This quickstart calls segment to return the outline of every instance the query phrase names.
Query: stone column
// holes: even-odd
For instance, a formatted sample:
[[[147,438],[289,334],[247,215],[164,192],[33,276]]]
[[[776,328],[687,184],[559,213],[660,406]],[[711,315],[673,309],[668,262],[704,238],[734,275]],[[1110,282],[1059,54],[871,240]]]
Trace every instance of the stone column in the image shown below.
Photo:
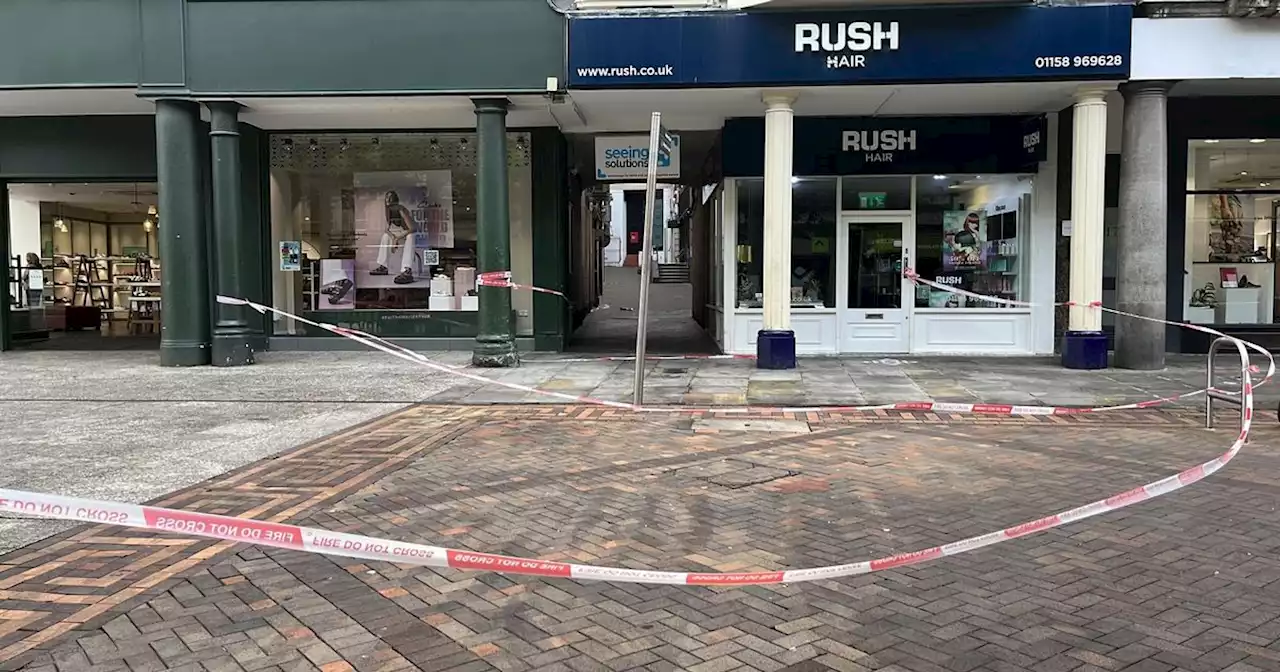
[[[1062,359],[1063,367],[1077,369],[1098,369],[1107,367],[1107,340],[1101,329],[1101,311],[1089,304],[1101,301],[1103,266],[1103,224],[1105,205],[1105,173],[1107,120],[1106,89],[1082,89],[1075,98],[1073,135],[1070,262],[1069,299],[1075,304],[1069,309],[1068,330],[1064,337]]]
[[[200,163],[201,136],[199,106],[195,102],[183,100],[157,100],[156,105],[158,200],[159,211],[164,218],[157,234],[161,268],[162,297],[160,362],[162,366],[195,366],[210,364],[211,318],[211,296],[207,234]]]
[[[213,238],[216,251],[216,294],[246,299],[249,281],[243,261],[253,247],[258,247],[258,240],[247,233],[245,224],[241,169],[239,119],[240,104],[229,101],[206,103],[211,115],[210,135],[212,167],[213,215]],[[250,326],[247,306],[217,304],[217,317],[212,336],[212,364],[216,366],[241,366],[254,363],[253,334]]]
[[[762,96],[765,107],[764,226],[763,241],[763,328],[757,336],[757,367],[765,369],[792,369],[796,367],[795,338],[790,326],[790,292],[793,144],[793,104],[797,96],[791,92],[771,92]]]
[[[477,117],[478,144],[476,193],[477,203],[477,241],[478,273],[510,271],[510,224],[506,129],[506,115],[509,102],[505,99],[475,99],[474,103]],[[479,298],[478,333],[473,354],[473,365],[485,367],[518,367],[519,361],[515,348],[511,310],[511,288],[481,286],[478,291]]]
[[[1157,319],[1165,319],[1167,300],[1167,183],[1167,96],[1172,84],[1167,82],[1130,82],[1119,87],[1125,99],[1119,193],[1120,198],[1117,267],[1117,309]],[[1115,364],[1123,369],[1157,370],[1165,367],[1166,325],[1117,315],[1115,341]]]

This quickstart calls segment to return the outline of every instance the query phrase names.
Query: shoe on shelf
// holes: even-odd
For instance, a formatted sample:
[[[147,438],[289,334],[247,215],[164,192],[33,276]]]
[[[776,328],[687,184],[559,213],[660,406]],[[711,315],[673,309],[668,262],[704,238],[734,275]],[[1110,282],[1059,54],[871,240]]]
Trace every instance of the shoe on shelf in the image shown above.
[[[415,278],[411,268],[406,268],[392,280],[394,284],[409,284],[414,282]]]
[[[354,286],[354,282],[345,278],[338,281],[331,287],[332,291],[328,292],[328,296],[327,300],[330,305],[335,305],[344,302],[344,299]]]
[[[389,274],[389,271],[387,267],[383,265],[379,265],[371,270],[368,274],[373,275],[384,276]]]
[[[1241,275],[1239,282],[1239,288],[1260,288],[1260,285],[1256,284],[1250,282],[1247,275]]]

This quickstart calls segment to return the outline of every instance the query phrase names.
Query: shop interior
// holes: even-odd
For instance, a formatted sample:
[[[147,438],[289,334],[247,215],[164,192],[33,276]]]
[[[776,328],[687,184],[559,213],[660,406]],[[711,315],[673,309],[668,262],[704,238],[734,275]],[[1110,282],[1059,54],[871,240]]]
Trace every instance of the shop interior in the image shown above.
[[[1184,318],[1194,324],[1253,325],[1274,323],[1280,315],[1280,302],[1276,294],[1277,215],[1280,210],[1280,140],[1259,138],[1251,139],[1203,139],[1190,141],[1188,151],[1185,291]]]
[[[311,318],[326,321],[354,319],[352,311],[422,312],[416,317],[446,325],[467,326],[464,314],[478,312],[477,268],[476,135],[471,133],[388,133],[275,134],[271,139],[270,193],[273,236],[279,247],[273,282],[275,304],[293,312],[314,313]],[[511,220],[511,270],[516,281],[529,285],[532,279],[531,183],[528,133],[510,133],[509,138],[509,205]],[[512,293],[518,335],[532,334],[532,297],[527,291]],[[305,333],[298,324],[283,320],[276,323],[276,335]]]
[[[46,183],[10,184],[8,192],[10,247],[6,256],[8,267],[8,297],[14,343],[20,347],[63,349],[142,349],[159,347],[162,298],[157,232],[160,225],[156,183],[123,183]]]

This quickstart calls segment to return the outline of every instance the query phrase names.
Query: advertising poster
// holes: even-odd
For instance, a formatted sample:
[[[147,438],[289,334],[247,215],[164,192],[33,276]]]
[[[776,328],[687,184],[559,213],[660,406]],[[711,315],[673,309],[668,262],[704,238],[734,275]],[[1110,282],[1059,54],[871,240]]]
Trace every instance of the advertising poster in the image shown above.
[[[355,174],[355,281],[361,289],[425,288],[430,286],[432,261],[438,261],[438,250],[452,248],[454,241],[453,197],[450,171],[446,170],[360,173]]]
[[[987,255],[985,241],[987,227],[985,214],[978,211],[952,211],[943,214],[943,269],[949,271],[959,271],[980,269],[985,267]]]
[[[280,241],[280,271],[299,271],[301,268],[301,245],[300,241]]]
[[[355,260],[347,259],[322,259],[319,264],[320,284],[320,296],[316,308],[322,310],[350,309],[354,307],[355,287]]]

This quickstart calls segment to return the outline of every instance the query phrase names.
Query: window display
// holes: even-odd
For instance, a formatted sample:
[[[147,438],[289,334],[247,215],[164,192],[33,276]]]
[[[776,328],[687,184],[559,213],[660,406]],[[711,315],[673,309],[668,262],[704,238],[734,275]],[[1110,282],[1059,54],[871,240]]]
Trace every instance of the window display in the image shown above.
[[[1271,180],[1280,175],[1280,142],[1263,139],[1208,139],[1190,141],[1188,151],[1186,253],[1184,316],[1189,322],[1204,324],[1258,324],[1275,322],[1277,315],[1275,254],[1276,219],[1280,205],[1280,184],[1273,186]]]
[[[837,213],[836,200],[837,178],[796,178],[792,185],[791,300],[793,308],[834,308],[836,303],[836,261],[835,246]],[[738,179],[737,184],[737,307],[747,309],[763,307],[763,220],[764,200],[762,179]]]
[[[980,294],[1016,301],[1022,299],[1022,252],[1019,235],[1028,217],[1032,183],[1029,178],[1017,176],[937,176],[918,178],[916,218],[916,269],[920,276],[941,284]],[[976,299],[924,286],[916,288],[916,308],[1009,308],[1010,304]]]
[[[385,134],[280,134],[270,138],[273,236],[280,246],[296,241],[302,256],[295,279],[284,262],[276,277],[278,303],[298,305],[305,311],[349,311],[356,310],[477,312],[476,136],[471,133],[389,133]],[[512,229],[512,271],[518,275],[531,275],[529,141],[526,133],[510,133],[508,147]],[[519,329],[530,329],[531,298],[513,295],[513,306],[522,313]]]

